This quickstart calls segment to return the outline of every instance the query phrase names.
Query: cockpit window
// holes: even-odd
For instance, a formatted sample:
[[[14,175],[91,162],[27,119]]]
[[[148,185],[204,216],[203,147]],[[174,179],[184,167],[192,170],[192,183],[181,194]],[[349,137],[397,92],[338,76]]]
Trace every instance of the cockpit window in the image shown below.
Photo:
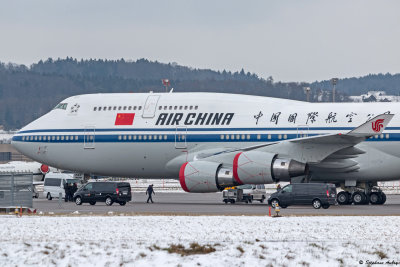
[[[66,110],[67,108],[68,103],[60,103],[53,109],[61,109]]]

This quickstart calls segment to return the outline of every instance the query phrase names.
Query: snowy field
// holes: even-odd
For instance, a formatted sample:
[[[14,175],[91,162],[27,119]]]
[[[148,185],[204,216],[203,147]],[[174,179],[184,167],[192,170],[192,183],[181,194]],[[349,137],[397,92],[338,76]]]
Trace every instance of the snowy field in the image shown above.
[[[400,262],[400,217],[284,217],[278,218],[255,216],[248,217],[242,216],[102,216],[96,217],[78,216],[48,217],[34,216],[18,218],[9,216],[0,216],[0,266],[187,266],[348,266],[360,266],[360,260],[364,264],[376,262]]]

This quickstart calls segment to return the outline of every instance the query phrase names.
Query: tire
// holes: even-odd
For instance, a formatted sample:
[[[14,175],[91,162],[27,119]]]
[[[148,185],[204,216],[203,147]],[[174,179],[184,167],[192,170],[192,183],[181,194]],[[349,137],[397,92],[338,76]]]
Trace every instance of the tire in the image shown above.
[[[382,199],[380,203],[378,204],[383,205],[385,203],[387,198],[386,199],[386,194],[383,192],[381,192],[381,199]]]
[[[349,203],[350,197],[348,192],[344,191],[340,192],[339,192],[337,196],[337,201],[339,205],[348,205]]]
[[[50,193],[49,194],[48,192],[47,197],[48,200],[52,200],[52,197]]]
[[[352,197],[354,205],[362,205],[364,204],[366,200],[366,196],[365,193],[361,192],[355,192]]]
[[[105,202],[107,206],[111,206],[113,203],[112,199],[110,198],[112,197],[107,197],[105,201]]]
[[[233,199],[231,200],[230,201],[231,204],[235,204],[235,200]]]
[[[80,196],[79,196],[77,197],[76,197],[75,201],[76,205],[82,205],[82,200]]]
[[[260,201],[260,203],[263,203],[265,199],[265,196],[263,195]]]
[[[227,201],[229,200],[225,199],[222,201],[226,204],[229,202]]]
[[[118,203],[122,206],[126,205],[126,201],[123,201]]]
[[[314,199],[312,202],[312,207],[313,205],[314,209],[320,209],[322,205],[320,200],[318,199]]]
[[[324,204],[326,205],[322,205],[323,210],[324,209],[327,209],[331,206],[328,204]]]
[[[95,205],[96,203],[96,201],[92,201],[91,203],[90,201],[90,205]]]
[[[378,192],[372,192],[370,195],[369,200],[372,206],[373,205],[377,205],[381,203],[382,202],[382,198],[380,193]]]
[[[278,206],[282,207],[280,204],[280,203],[278,199],[272,199],[271,202],[271,207],[274,208],[278,205]]]

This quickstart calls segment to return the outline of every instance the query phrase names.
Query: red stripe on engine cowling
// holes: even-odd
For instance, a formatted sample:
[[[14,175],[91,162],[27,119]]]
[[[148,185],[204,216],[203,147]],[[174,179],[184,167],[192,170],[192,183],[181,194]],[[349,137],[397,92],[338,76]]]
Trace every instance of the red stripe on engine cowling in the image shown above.
[[[185,178],[185,169],[188,163],[187,161],[186,163],[185,163],[181,166],[179,174],[179,178],[180,184],[183,190],[187,192],[190,192],[187,187],[186,185]]]
[[[238,166],[238,160],[240,156],[243,152],[241,152],[235,155],[237,156],[234,157],[233,164],[233,176],[237,183],[238,182],[239,184],[243,184],[243,183],[240,179],[238,175],[238,170],[237,172]]]

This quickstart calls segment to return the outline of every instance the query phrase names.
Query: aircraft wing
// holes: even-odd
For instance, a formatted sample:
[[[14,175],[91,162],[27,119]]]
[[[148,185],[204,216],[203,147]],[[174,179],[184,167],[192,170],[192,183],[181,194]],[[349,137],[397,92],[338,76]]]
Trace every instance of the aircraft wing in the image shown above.
[[[393,117],[393,114],[382,114],[375,117],[363,124],[347,133],[343,133],[315,136],[290,140],[277,144],[272,148],[281,154],[285,154],[291,158],[302,162],[315,163],[320,162],[329,156],[335,153],[346,149],[347,153],[341,153],[344,155],[356,155],[362,153],[364,153],[358,149],[354,148],[354,146],[367,139],[373,136],[381,134]]]
[[[230,164],[234,156],[239,152],[255,150],[265,152],[275,153],[282,157],[284,156],[304,163],[315,164],[321,163],[324,159],[333,160],[333,162],[324,163],[333,168],[337,167],[341,165],[350,168],[355,166],[354,161],[347,160],[365,152],[353,146],[373,136],[381,134],[393,117],[393,114],[382,114],[375,117],[349,132],[345,133],[331,134],[306,137],[259,145],[237,149],[222,149],[215,153],[217,151],[209,151],[212,153],[203,153],[201,157],[195,158],[195,160],[218,160]]]

